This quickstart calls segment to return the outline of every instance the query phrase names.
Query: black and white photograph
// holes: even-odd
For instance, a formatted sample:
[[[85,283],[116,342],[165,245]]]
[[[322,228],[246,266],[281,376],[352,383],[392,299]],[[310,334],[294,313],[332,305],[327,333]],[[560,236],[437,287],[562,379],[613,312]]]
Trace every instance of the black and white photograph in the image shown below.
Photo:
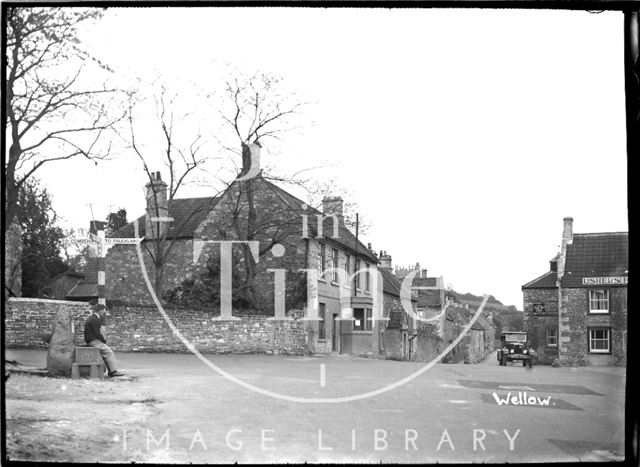
[[[638,64],[638,2],[500,2],[364,3],[34,2],[2,2],[3,54],[3,342],[3,463],[242,464],[630,463],[638,464],[638,434],[627,373],[634,365],[628,333],[630,159],[640,153],[640,68]]]

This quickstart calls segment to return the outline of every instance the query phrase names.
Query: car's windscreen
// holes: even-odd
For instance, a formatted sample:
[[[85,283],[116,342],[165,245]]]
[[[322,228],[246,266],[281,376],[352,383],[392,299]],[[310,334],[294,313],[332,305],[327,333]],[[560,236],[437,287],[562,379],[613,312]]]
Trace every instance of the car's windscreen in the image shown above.
[[[509,334],[505,335],[505,340],[508,342],[522,342],[526,341],[526,335],[520,334]]]

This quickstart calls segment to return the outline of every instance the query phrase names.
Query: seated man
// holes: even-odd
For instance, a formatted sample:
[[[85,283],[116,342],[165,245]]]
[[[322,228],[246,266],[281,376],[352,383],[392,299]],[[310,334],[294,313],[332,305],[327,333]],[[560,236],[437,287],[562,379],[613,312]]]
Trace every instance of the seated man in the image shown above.
[[[84,337],[85,341],[88,345],[99,349],[102,357],[106,364],[109,377],[123,376],[125,375],[117,370],[117,364],[114,353],[106,343],[106,340],[100,330],[102,324],[106,315],[106,308],[102,305],[95,305],[93,309],[94,311],[88,319],[86,320],[84,330]]]

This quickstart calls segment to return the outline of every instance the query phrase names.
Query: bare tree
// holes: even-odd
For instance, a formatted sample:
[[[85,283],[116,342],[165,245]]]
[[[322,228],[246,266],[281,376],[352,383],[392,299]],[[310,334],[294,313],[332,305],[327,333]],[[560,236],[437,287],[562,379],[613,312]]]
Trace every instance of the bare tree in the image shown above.
[[[94,161],[104,158],[109,154],[110,148],[100,145],[106,133],[122,116],[110,116],[103,98],[112,97],[116,91],[105,87],[90,87],[83,83],[83,68],[91,57],[78,47],[77,26],[99,18],[102,13],[100,9],[8,7],[6,11],[7,26],[6,51],[6,130],[10,138],[8,158],[5,165],[6,205],[5,232],[16,215],[19,189],[45,163],[81,156]],[[95,59],[101,70],[108,69]]]
[[[206,159],[202,154],[205,142],[200,134],[196,131],[183,146],[178,140],[176,125],[182,123],[183,128],[190,126],[184,121],[190,114],[175,115],[174,110],[176,103],[176,96],[171,96],[165,87],[161,87],[159,93],[154,97],[156,109],[157,123],[162,144],[164,164],[168,171],[169,178],[166,190],[166,202],[167,212],[162,212],[161,198],[165,195],[152,188],[152,206],[155,212],[148,214],[160,218],[171,213],[171,206],[179,191],[192,177],[197,169],[202,167]],[[154,287],[157,297],[162,301],[163,293],[164,270],[176,240],[180,235],[185,223],[168,227],[168,222],[156,221],[150,224],[152,230],[145,235],[152,241],[143,243],[146,252],[150,257],[154,267]],[[144,170],[151,185],[158,185],[159,179],[149,165],[154,158],[140,143],[136,135],[133,98],[130,98],[128,112],[129,134],[128,141],[132,149],[142,162]],[[190,212],[187,217],[195,216],[202,210],[207,210],[206,205]]]
[[[269,139],[279,140],[282,133],[296,128],[299,117],[299,108],[305,104],[297,100],[296,96],[281,89],[281,79],[267,74],[258,73],[250,77],[239,76],[225,81],[225,104],[220,111],[221,116],[235,141],[232,145],[222,145],[225,149],[239,156],[242,165],[238,177],[249,176],[252,164],[251,144],[259,147]],[[234,222],[235,238],[247,241],[256,240],[268,231],[272,234],[271,241],[260,246],[260,255],[265,254],[273,244],[285,238],[290,226],[285,221],[286,216],[274,215],[273,219],[259,220],[255,200],[256,181],[253,176],[240,181],[235,181],[233,185],[236,189],[236,207],[230,214]],[[248,244],[242,244],[245,277],[243,283],[246,300],[250,303],[254,302],[255,290],[256,262]],[[271,230],[274,221],[280,221],[280,234]],[[243,206],[246,202],[246,215],[240,215]],[[262,177],[261,170],[257,177]]]

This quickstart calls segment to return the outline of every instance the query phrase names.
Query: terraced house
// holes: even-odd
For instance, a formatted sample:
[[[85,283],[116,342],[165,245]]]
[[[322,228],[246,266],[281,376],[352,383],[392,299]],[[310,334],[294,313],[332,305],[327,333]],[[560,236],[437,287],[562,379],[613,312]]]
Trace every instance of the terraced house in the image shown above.
[[[561,364],[574,366],[589,365],[626,365],[627,341],[627,297],[629,268],[628,261],[628,232],[573,234],[573,218],[565,218],[560,252],[550,262],[550,269],[546,273],[522,286],[524,301],[525,323],[529,339],[539,355],[540,362],[550,364],[557,358]]]

